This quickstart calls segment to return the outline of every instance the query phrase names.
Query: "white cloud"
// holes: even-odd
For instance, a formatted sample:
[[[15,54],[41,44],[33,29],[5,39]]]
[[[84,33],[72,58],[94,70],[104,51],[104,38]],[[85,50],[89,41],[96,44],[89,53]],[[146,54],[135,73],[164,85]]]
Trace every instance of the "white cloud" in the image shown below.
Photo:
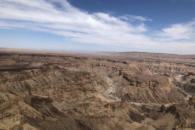
[[[175,24],[170,26],[170,27],[162,29],[162,32],[160,34],[161,36],[166,38],[170,40],[193,40],[193,39],[195,35],[195,20],[192,21],[187,23],[181,24]]]
[[[194,34],[192,27],[194,27],[195,22],[190,22],[186,24],[179,24],[173,25],[168,28],[163,29],[159,32],[158,39],[151,36],[147,35],[153,32],[146,28],[144,22],[153,20],[141,16],[137,16],[129,15],[116,17],[111,15],[107,13],[100,12],[94,13],[89,13],[81,10],[71,5],[65,0],[0,0],[0,28],[10,28],[8,29],[17,28],[28,29],[32,30],[48,32],[58,35],[62,36],[71,40],[71,42],[74,42],[105,45],[116,48],[117,47],[121,50],[120,48],[124,48],[124,50],[133,49],[149,51],[155,51],[159,49],[160,52],[169,52],[180,53],[180,48],[173,46],[185,46],[186,50],[189,48],[190,51],[185,51],[186,53],[190,53],[195,52],[194,43],[192,34]],[[179,42],[177,43],[174,41],[179,39],[187,39],[189,42]],[[135,24],[132,22],[136,20],[140,22]],[[167,39],[169,39],[167,43]]]
[[[135,34],[143,32],[147,30],[143,23],[139,25],[134,26],[118,18],[102,12],[93,14],[88,13],[71,6],[67,1],[63,1],[59,0],[57,1],[51,0],[47,1],[43,0],[36,1],[28,0],[27,1],[21,0],[2,0],[0,3],[0,19],[9,19],[9,25],[7,22],[7,27],[20,27],[34,29],[32,28],[43,30],[47,30],[53,33],[67,37],[71,37],[74,40],[78,42],[92,43],[103,44],[119,44],[123,42],[126,44],[130,43],[134,39],[140,39],[133,42],[142,42],[143,36],[140,34]],[[53,5],[53,2],[59,2],[63,8],[63,10],[60,10]],[[2,23],[0,26],[3,26]],[[147,39],[149,38],[144,38]]]
[[[122,15],[124,16],[120,16],[120,19],[133,22],[136,21],[146,22],[146,21],[150,22],[153,20],[142,16],[128,15]]]

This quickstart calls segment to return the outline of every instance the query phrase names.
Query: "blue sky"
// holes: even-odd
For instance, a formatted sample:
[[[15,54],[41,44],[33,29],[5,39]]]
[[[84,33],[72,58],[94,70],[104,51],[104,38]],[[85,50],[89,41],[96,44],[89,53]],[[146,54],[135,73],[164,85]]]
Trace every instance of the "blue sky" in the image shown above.
[[[195,0],[117,0],[0,0],[0,47],[7,48],[40,49],[52,50],[85,51],[91,52],[104,51],[135,51],[187,54],[195,54]]]

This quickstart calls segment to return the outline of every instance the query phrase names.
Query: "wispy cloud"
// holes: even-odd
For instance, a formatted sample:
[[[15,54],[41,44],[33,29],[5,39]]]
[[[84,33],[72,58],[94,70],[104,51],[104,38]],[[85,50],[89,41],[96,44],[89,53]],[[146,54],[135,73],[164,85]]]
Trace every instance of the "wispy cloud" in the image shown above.
[[[160,34],[162,37],[167,38],[170,40],[195,40],[194,35],[195,37],[195,20],[192,21],[187,23],[181,24],[175,24],[170,26],[170,27],[162,29],[162,32]]]
[[[120,19],[127,21],[133,22],[136,21],[146,22],[146,21],[150,22],[153,20],[142,16],[130,15],[122,15],[124,16],[120,16]]]
[[[176,47],[170,50],[166,48],[169,48],[178,45],[182,46],[184,41],[176,43],[175,39],[176,40],[181,39],[188,39],[188,42],[185,41],[185,47],[191,49],[187,53],[195,52],[194,43],[192,36],[195,32],[191,31],[191,26],[195,27],[194,26],[194,22],[190,22],[186,24],[173,25],[168,28],[162,29],[158,34],[148,35],[146,34],[154,32],[147,29],[144,22],[150,22],[153,20],[140,16],[129,15],[123,16],[113,16],[107,13],[101,12],[93,13],[89,13],[72,6],[68,1],[64,0],[0,0],[0,28],[18,28],[49,32],[58,35],[68,38],[72,42],[78,43],[98,44],[102,45],[120,47],[126,49],[133,49],[149,51],[154,51],[161,47],[161,52],[180,52],[180,49]],[[169,41],[165,43],[165,39],[169,38]],[[134,21],[139,21],[139,23],[134,24]]]

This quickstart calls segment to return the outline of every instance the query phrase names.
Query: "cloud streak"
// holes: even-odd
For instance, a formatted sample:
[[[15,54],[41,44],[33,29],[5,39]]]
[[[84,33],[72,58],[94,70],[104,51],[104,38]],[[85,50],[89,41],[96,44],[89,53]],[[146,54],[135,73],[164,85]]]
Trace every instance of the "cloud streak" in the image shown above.
[[[159,34],[163,37],[165,37],[169,39],[170,40],[195,40],[194,35],[195,37],[195,20],[192,21],[187,23],[181,24],[175,24],[170,26],[170,27],[162,29],[162,32]]]
[[[129,15],[116,17],[117,16],[111,16],[110,14],[101,12],[93,13],[88,13],[70,5],[68,1],[64,0],[0,0],[0,28],[7,28],[11,29],[16,28],[28,29],[32,30],[48,32],[68,38],[71,42],[78,43],[97,44],[102,45],[119,47],[124,48],[125,51],[132,49],[142,50],[147,51],[155,51],[156,49],[161,47],[161,52],[169,52],[180,53],[180,50],[177,46],[172,49],[166,49],[174,46],[181,45],[185,44],[186,48],[190,48],[190,53],[194,51],[195,52],[193,35],[195,27],[194,28],[195,22],[193,21],[186,24],[176,24],[158,31],[158,35],[154,34],[151,36],[147,35],[147,33],[153,33],[152,31],[147,29],[144,22],[150,22],[153,20],[140,16]],[[132,23],[135,21],[141,22],[137,24]],[[178,41],[176,40],[188,40],[186,41]]]
[[[142,16],[128,15],[127,15],[120,16],[120,19],[123,20],[133,22],[137,21],[146,22],[146,21],[151,22],[152,20],[153,19],[146,18]]]

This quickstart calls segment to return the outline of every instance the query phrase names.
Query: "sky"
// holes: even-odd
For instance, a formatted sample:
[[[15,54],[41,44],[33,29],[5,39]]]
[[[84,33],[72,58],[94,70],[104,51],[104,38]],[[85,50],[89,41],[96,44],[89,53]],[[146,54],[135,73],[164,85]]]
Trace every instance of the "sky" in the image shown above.
[[[165,53],[188,54],[195,54],[195,0],[0,0],[0,48],[12,48],[29,49],[48,50],[71,51],[94,52],[104,51],[127,52],[146,52]]]

